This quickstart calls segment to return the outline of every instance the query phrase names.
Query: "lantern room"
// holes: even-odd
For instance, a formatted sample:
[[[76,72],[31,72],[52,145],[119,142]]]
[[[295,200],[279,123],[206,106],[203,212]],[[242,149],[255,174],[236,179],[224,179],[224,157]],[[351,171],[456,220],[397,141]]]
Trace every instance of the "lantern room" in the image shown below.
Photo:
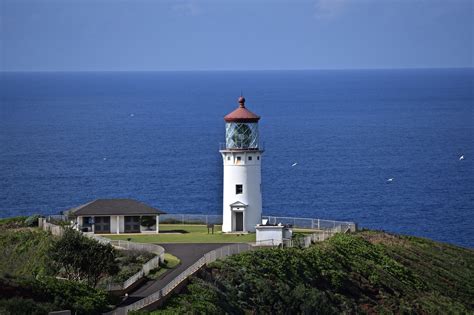
[[[242,96],[238,99],[239,107],[229,114],[224,117],[226,124],[226,150],[259,150],[259,145],[258,122],[260,117],[248,110],[245,106],[245,98]]]

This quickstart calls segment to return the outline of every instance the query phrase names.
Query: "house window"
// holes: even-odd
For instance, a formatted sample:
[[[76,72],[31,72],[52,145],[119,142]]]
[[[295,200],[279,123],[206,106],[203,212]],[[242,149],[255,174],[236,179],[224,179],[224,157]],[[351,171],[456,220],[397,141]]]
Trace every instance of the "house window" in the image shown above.
[[[252,156],[248,156],[248,160],[251,161],[252,160]]]
[[[125,232],[136,233],[136,232],[140,232],[140,217],[138,216],[125,216],[124,221],[124,228]]]
[[[110,216],[97,216],[99,217],[94,217],[94,229],[95,233],[110,233]]]
[[[241,157],[239,156],[237,156],[237,161],[241,161]]]
[[[236,194],[242,194],[243,192],[243,185],[239,184],[237,184],[236,187]]]
[[[91,227],[92,225],[92,217],[88,216],[84,217],[83,218],[83,222],[82,226],[85,227]]]

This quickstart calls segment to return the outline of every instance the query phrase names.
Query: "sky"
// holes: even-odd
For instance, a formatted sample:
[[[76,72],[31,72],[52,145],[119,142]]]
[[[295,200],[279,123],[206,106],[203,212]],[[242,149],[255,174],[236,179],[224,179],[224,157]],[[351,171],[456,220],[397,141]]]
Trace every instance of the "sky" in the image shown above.
[[[0,0],[0,71],[148,71],[171,70],[257,70],[411,68],[473,67],[474,25],[473,0],[153,0]]]

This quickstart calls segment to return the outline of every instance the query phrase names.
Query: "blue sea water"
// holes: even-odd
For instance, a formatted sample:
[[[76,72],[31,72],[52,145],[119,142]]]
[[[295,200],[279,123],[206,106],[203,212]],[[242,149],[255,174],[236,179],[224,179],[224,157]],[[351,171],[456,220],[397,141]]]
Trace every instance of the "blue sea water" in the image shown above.
[[[474,69],[433,70],[178,72],[28,73],[1,73],[0,150],[0,217],[37,213],[53,214],[98,198],[121,197],[135,198],[171,213],[221,214],[222,210],[222,160],[218,151],[220,142],[224,141],[224,115],[233,110],[242,88],[249,109],[261,115],[260,132],[266,150],[263,159],[263,201],[265,214],[355,221],[364,227],[426,237],[474,248],[474,144],[473,139]],[[466,160],[458,161],[463,153]]]

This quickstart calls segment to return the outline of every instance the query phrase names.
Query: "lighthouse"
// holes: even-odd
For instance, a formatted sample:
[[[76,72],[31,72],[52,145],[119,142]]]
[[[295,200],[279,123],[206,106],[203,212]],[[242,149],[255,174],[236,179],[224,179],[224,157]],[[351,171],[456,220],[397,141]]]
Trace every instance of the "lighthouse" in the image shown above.
[[[247,109],[245,105],[245,98],[242,96],[238,99],[239,107],[224,117],[226,125],[225,132],[226,139],[225,146],[221,148],[220,152],[223,159],[223,219],[222,232],[255,232],[255,226],[261,222],[262,206],[261,173],[261,164],[263,151],[259,143],[258,122],[260,117]]]

